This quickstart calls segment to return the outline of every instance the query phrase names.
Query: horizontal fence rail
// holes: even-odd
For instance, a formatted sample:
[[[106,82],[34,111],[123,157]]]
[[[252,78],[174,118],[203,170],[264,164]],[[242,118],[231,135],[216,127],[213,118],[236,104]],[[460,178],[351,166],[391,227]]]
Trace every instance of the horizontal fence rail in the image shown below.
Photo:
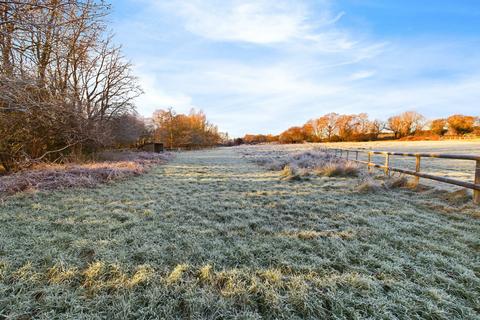
[[[327,148],[325,152],[334,153],[334,157],[345,157],[346,160],[353,161],[359,163],[366,164],[369,171],[373,168],[379,168],[384,170],[387,175],[391,172],[397,172],[414,176],[416,177],[416,183],[418,184],[420,178],[428,179],[455,185],[473,190],[473,200],[475,204],[480,204],[480,156],[459,154],[458,155],[437,153],[409,153],[380,151],[376,151],[363,149],[349,149]],[[475,161],[476,165],[475,168],[474,183],[434,175],[421,172],[421,158],[438,158],[445,159],[466,160]],[[390,166],[391,156],[416,157],[415,171],[398,168]],[[382,165],[372,162],[372,155],[385,155],[385,163]],[[368,161],[359,160],[359,154],[366,154],[368,157]]]

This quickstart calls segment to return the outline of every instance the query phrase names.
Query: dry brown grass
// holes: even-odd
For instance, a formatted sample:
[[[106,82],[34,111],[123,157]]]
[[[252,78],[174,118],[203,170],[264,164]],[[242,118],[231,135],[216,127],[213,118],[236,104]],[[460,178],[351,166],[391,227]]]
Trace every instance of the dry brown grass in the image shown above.
[[[376,180],[371,177],[367,176],[366,178],[362,179],[358,185],[356,187],[356,191],[360,193],[373,193],[381,191],[385,186],[383,182]]]
[[[438,141],[442,139],[442,137],[438,135],[432,134],[424,134],[426,135],[410,136],[404,137],[398,140],[401,141]]]
[[[152,165],[165,163],[172,157],[172,153],[165,153],[161,154],[144,152],[122,151],[112,151],[99,154],[99,161],[82,164],[49,164],[45,163],[37,165],[31,169],[0,177],[0,197],[14,194],[20,192],[29,191],[53,190],[57,189],[77,187],[93,187],[99,184],[132,176],[139,175],[147,171]]]
[[[360,171],[358,165],[352,162],[346,161],[342,161],[342,159],[338,159],[338,161],[332,161],[328,163],[323,166],[315,168],[315,172],[319,175],[330,177],[355,177],[359,175]]]
[[[354,238],[354,232],[351,230],[345,230],[341,231],[335,230],[324,230],[320,231],[310,230],[305,231],[297,231],[287,232],[282,235],[289,237],[293,237],[298,238],[302,240],[311,240],[319,238],[333,238],[346,240]]]
[[[401,177],[395,177],[387,179],[386,178],[385,185],[386,187],[390,189],[403,188],[410,188],[414,185],[410,182],[410,179],[404,176],[399,176]]]
[[[452,192],[444,192],[439,196],[448,203],[454,205],[463,205],[468,203],[471,202],[472,195],[471,194],[467,189],[462,189]]]
[[[377,192],[383,190],[403,189],[407,189],[418,192],[423,192],[431,190],[431,187],[426,186],[421,184],[417,184],[414,179],[403,175],[386,177],[382,176],[367,175],[363,175],[359,183],[355,188],[357,192],[362,193],[366,193]]]

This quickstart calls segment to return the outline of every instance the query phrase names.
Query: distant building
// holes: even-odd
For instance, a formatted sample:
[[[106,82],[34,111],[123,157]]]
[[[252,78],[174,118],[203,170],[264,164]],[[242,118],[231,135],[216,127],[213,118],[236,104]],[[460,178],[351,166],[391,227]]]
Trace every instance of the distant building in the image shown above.
[[[164,151],[164,147],[163,143],[146,143],[139,147],[139,149],[140,149],[147,152],[151,152],[160,153]]]
[[[377,139],[382,140],[395,139],[395,134],[392,130],[388,129],[383,129],[379,134],[377,138]]]

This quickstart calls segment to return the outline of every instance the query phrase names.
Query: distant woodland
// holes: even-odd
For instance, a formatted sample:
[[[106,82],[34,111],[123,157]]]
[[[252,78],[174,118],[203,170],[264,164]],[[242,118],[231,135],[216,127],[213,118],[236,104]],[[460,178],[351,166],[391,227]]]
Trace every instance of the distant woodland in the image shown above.
[[[433,140],[440,139],[444,136],[456,137],[463,136],[480,136],[480,121],[478,117],[465,115],[453,115],[446,118],[428,120],[422,115],[413,111],[409,111],[390,117],[387,121],[377,120],[371,120],[366,113],[345,115],[334,113],[330,113],[308,121],[302,126],[291,127],[278,135],[266,134],[248,134],[234,141],[235,144],[254,144],[271,142],[288,143],[317,142],[364,141],[385,139],[422,140],[426,139]]]

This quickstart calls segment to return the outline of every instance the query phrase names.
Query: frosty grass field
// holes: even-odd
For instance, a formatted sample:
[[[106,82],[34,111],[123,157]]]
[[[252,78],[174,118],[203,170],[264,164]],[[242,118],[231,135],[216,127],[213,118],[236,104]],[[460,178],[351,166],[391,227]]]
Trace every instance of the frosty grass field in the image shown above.
[[[480,311],[480,210],[462,193],[434,189],[384,188],[378,191],[359,192],[362,176],[331,177],[312,175],[293,180],[282,179],[283,171],[273,171],[252,162],[253,158],[304,151],[314,145],[292,145],[227,148],[178,153],[175,159],[141,176],[93,188],[19,194],[0,202],[0,319],[261,319],[478,319]],[[373,143],[364,146],[380,150],[464,153],[480,153],[480,142],[455,142],[435,142]],[[473,164],[435,159],[435,165],[423,164],[427,170],[470,180]]]

